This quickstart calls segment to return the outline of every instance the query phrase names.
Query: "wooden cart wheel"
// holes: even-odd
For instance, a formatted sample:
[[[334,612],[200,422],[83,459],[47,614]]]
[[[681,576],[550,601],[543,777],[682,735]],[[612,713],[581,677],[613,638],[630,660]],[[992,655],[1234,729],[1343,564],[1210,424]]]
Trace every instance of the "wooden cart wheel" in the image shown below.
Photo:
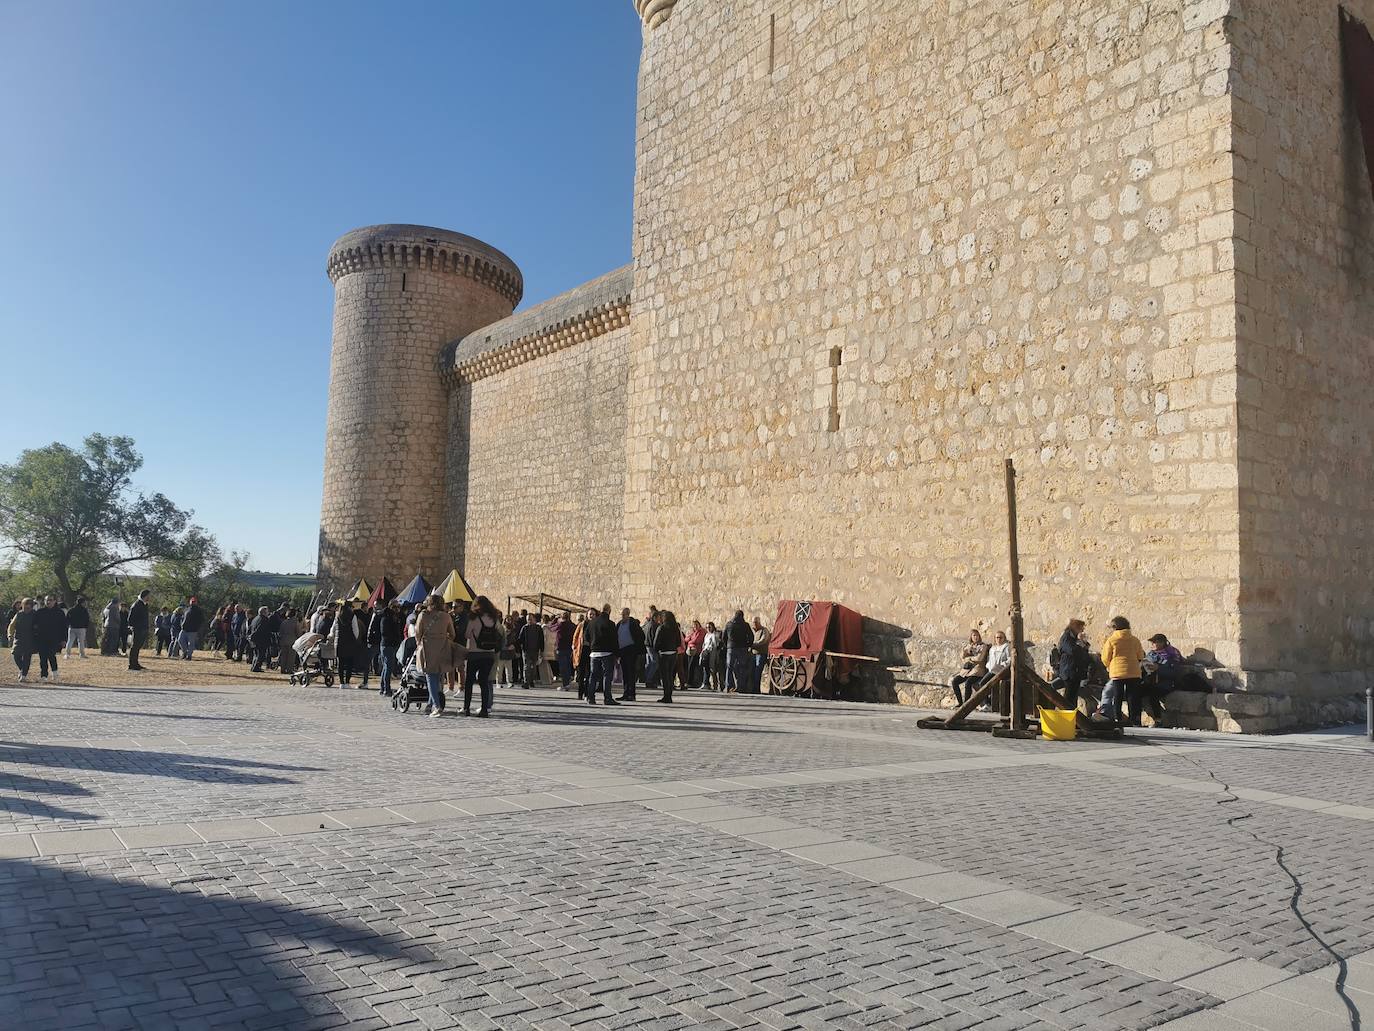
[[[782,655],[769,657],[768,674],[770,693],[790,695],[797,691],[799,684],[805,685],[805,672],[801,661],[791,656]]]

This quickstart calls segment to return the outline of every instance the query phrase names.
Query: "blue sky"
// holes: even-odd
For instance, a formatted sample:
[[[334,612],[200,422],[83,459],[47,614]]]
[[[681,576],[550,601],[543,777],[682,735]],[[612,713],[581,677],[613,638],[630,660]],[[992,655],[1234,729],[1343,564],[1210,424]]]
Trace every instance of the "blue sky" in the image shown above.
[[[90,431],[131,434],[147,460],[138,486],[166,492],[229,547],[248,549],[255,568],[300,572],[313,557],[318,524],[332,293],[323,265],[330,242],[350,228],[381,222],[417,222],[467,232],[507,252],[525,273],[525,307],[629,261],[635,92],[641,28],[629,0],[437,0],[395,5],[354,0],[209,3],[174,0],[0,0],[0,352],[7,397],[0,462],[57,439],[75,445]]]

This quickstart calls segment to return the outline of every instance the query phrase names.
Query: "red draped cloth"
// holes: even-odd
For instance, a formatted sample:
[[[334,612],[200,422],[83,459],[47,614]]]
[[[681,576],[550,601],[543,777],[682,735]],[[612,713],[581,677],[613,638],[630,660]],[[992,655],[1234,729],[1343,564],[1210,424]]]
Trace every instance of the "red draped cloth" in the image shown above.
[[[863,654],[862,617],[860,613],[834,602],[782,600],[779,605],[769,642],[768,651],[770,655],[782,655],[812,660],[822,651]],[[836,672],[841,675],[849,672],[853,664],[849,659],[836,659]]]

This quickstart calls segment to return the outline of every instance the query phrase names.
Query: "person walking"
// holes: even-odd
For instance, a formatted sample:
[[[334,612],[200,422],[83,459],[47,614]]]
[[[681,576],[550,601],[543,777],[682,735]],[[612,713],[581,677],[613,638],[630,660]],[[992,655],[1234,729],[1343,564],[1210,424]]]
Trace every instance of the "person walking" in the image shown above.
[[[131,638],[128,656],[128,669],[132,671],[140,671],[144,669],[139,662],[139,655],[149,636],[149,612],[148,601],[152,591],[145,589],[139,593],[136,600],[129,610],[129,623]]]
[[[617,649],[617,632],[610,615],[610,604],[605,604],[599,613],[595,613],[589,623],[590,629],[584,633],[584,639],[590,638],[589,651],[590,667],[587,695],[588,704],[595,704],[597,691],[601,690],[605,705],[616,705],[621,704],[613,697],[612,687]]]
[[[191,660],[205,626],[206,617],[204,611],[199,605],[197,597],[191,596],[182,618],[181,631],[178,638],[178,643],[182,658],[187,661]]]
[[[70,659],[72,655],[72,650],[74,646],[78,648],[80,657],[85,659],[85,652],[91,620],[86,598],[82,596],[77,598],[76,602],[67,612],[67,624],[68,628],[65,654],[65,658]]]
[[[18,670],[18,682],[27,684],[33,654],[37,650],[34,599],[25,597],[17,603],[18,608],[8,626],[7,635],[12,647],[12,658]]]
[[[750,651],[753,641],[753,634],[745,618],[742,610],[737,610],[723,630],[726,644],[726,691],[736,693],[749,693],[752,682]]]
[[[515,644],[522,660],[522,682],[525,689],[533,688],[546,641],[544,629],[540,626],[534,613],[527,613],[526,620],[517,633]]]
[[[452,619],[447,612],[441,595],[432,594],[417,617],[414,626],[414,635],[417,641],[416,664],[425,677],[430,697],[430,718],[442,717],[445,706],[444,686],[454,663],[455,630]]]
[[[488,717],[493,706],[494,696],[491,676],[496,653],[504,644],[501,617],[487,597],[479,595],[474,601],[467,627],[467,651],[465,663],[463,715],[469,715],[474,684],[479,688],[480,707],[477,717]]]
[[[1108,624],[1109,634],[1102,647],[1101,658],[1110,678],[1103,693],[1100,708],[1093,714],[1096,718],[1109,720],[1116,723],[1122,723],[1121,705],[1124,695],[1130,702],[1130,714],[1132,725],[1139,725],[1140,710],[1141,663],[1145,660],[1145,652],[1139,640],[1132,634],[1129,621],[1125,617],[1115,616]]]
[[[66,616],[58,606],[56,596],[49,595],[45,597],[43,607],[35,612],[35,626],[36,640],[40,661],[41,680],[57,684],[58,676],[58,654],[67,638],[68,628]]]
[[[719,690],[723,685],[718,677],[716,657],[721,647],[721,635],[714,622],[708,621],[701,639],[699,664],[700,672],[700,687],[704,689]]]
[[[645,635],[638,621],[632,618],[629,607],[622,608],[620,621],[616,624],[617,640],[617,650],[622,676],[622,692],[620,700],[632,702],[636,700],[636,689],[646,649]]]
[[[179,657],[181,653],[181,646],[180,641],[185,610],[184,606],[179,605],[173,610],[170,621],[171,639],[168,652],[169,657],[174,658]]]
[[[673,684],[676,672],[676,657],[682,642],[682,634],[674,614],[667,609],[657,613],[656,627],[653,637],[653,645],[658,653],[658,661],[655,667],[657,686],[663,691],[658,703],[673,703]]]

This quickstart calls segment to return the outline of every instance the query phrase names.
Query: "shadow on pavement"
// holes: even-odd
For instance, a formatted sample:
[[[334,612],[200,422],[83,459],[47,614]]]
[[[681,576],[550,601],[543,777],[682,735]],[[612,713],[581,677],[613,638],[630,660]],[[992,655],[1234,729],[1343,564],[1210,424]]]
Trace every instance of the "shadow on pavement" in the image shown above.
[[[165,752],[92,747],[41,745],[24,742],[0,741],[0,763],[14,763],[43,768],[69,769],[166,777],[189,781],[248,785],[296,783],[291,778],[248,772],[249,768],[287,772],[320,772],[322,768]],[[4,766],[0,764],[0,776],[4,776]]]
[[[157,1027],[222,1026],[302,1029],[341,1026],[341,1012],[356,1020],[380,1023],[375,1012],[352,991],[339,1007],[329,1001],[328,992],[347,989],[331,967],[373,984],[363,969],[375,965],[401,968],[407,977],[434,964],[434,954],[424,947],[400,944],[398,933],[380,934],[356,916],[335,920],[315,908],[303,911],[278,902],[228,897],[224,884],[234,878],[204,873],[166,887],[124,881],[77,868],[14,860],[0,862],[0,965],[7,971],[0,983],[0,1027],[29,1029],[92,1027]]]

